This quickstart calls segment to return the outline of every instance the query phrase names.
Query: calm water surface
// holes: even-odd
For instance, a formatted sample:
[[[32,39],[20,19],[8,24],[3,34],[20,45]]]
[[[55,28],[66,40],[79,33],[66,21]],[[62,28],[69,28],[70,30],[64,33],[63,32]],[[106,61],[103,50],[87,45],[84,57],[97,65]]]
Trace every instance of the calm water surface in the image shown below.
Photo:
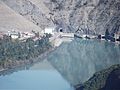
[[[77,85],[75,84],[83,83],[93,76],[94,73],[109,67],[112,65],[120,63],[120,46],[109,42],[94,40],[83,40],[77,39],[70,42],[68,42],[64,43],[47,57],[47,60],[44,60],[41,62],[29,67],[30,68],[25,68],[21,70],[16,70],[16,72],[12,71],[13,73],[8,72],[4,73],[0,76],[0,90],[6,89],[13,90],[21,89],[34,90],[73,90],[72,86]]]
[[[111,66],[112,65],[116,64],[120,64],[120,46],[113,43],[104,41],[96,40],[88,40],[76,39],[71,42],[67,43],[63,43],[60,47],[49,55],[48,60],[61,74],[65,79],[73,85],[76,85],[80,83],[84,83],[86,81],[91,77],[92,77],[94,73],[107,68]]]
[[[46,61],[43,61],[39,63],[34,65],[27,70],[22,70],[12,73],[0,76],[0,90],[7,90],[5,89],[10,90],[73,90],[73,89],[68,82],[64,79],[63,78],[49,63],[45,60]]]

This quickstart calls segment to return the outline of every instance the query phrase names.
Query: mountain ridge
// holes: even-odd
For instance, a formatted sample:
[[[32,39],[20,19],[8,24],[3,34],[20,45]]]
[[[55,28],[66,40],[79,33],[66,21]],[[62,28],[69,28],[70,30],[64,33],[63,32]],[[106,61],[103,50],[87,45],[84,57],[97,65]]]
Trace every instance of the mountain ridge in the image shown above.
[[[120,27],[120,11],[119,13],[120,7],[120,0],[68,0],[46,0],[48,1],[43,0],[39,1],[41,0],[2,0],[2,1],[17,13],[18,13],[22,16],[28,20],[32,22],[38,26],[42,29],[46,29],[44,28],[49,27],[57,26],[64,29],[62,30],[65,32],[74,32],[79,29],[84,31],[85,34],[87,29],[92,32],[89,34],[104,34],[107,28],[111,34],[112,34],[120,30],[119,25]]]

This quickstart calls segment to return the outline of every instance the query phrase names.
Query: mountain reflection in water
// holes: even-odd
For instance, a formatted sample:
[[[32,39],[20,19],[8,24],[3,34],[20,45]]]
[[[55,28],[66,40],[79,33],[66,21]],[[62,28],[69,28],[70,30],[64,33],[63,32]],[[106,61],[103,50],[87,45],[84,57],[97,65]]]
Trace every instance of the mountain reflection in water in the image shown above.
[[[26,67],[22,67],[1,72],[0,77],[0,90],[73,90],[73,87],[59,74],[60,73],[56,71],[47,60],[44,60],[36,64],[29,66],[28,65],[26,69]]]
[[[14,90],[18,89],[22,89],[37,90],[35,89],[42,90],[72,90],[74,89],[70,86],[72,85],[76,85],[80,83],[82,83],[86,81],[96,72],[109,67],[111,65],[120,63],[120,46],[118,46],[112,43],[103,41],[91,40],[83,40],[77,39],[70,42],[64,43],[54,51],[47,57],[47,60],[43,60],[39,63],[29,66],[22,67],[19,69],[10,70],[3,72],[0,73],[0,89],[10,89]],[[64,80],[63,78],[64,76]]]
[[[48,60],[61,74],[63,77],[73,85],[78,85],[76,84],[82,83],[86,81],[91,77],[92,77],[95,72],[99,71],[108,67],[112,65],[120,63],[120,46],[116,45],[113,43],[108,42],[104,41],[92,40],[87,40],[77,39],[69,43],[63,43],[62,45],[49,55]]]

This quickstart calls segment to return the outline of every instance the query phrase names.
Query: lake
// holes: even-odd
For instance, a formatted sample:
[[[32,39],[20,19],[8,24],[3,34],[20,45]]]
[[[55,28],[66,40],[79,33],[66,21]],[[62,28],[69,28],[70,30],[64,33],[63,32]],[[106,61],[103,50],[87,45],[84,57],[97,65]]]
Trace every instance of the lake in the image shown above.
[[[47,60],[44,60],[40,62],[31,66],[26,69],[25,67],[23,68],[11,71],[8,71],[4,74],[0,76],[0,90],[73,90],[72,86],[61,76],[59,72],[54,69]]]
[[[112,65],[116,64],[120,64],[120,46],[110,42],[98,40],[90,40],[76,39],[71,42],[65,43],[64,43],[58,48],[48,56],[48,60],[54,67],[58,71],[59,71],[64,78],[73,85],[73,86],[81,83],[81,84],[88,80],[89,78],[93,76],[94,73],[107,68],[111,66]]]
[[[33,65],[24,67],[18,68],[14,70],[10,70],[3,73],[1,73],[0,80],[0,90],[6,90],[4,89],[15,90],[19,89],[30,90],[73,90],[73,86],[79,84],[79,83],[83,83],[93,76],[94,73],[109,67],[112,65],[120,63],[120,46],[113,43],[108,42],[104,41],[94,40],[88,40],[76,39],[71,42],[68,42],[64,43],[58,48],[54,51],[50,53],[46,59],[40,62]]]

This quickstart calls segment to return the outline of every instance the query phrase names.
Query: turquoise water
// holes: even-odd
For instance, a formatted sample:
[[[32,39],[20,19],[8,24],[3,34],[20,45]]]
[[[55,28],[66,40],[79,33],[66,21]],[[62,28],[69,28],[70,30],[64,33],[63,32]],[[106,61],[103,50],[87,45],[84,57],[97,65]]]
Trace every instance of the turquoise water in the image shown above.
[[[63,78],[48,62],[41,62],[35,65],[31,67],[30,66],[28,70],[21,70],[8,74],[7,74],[0,76],[0,90],[73,90],[73,89],[68,82],[64,79]]]
[[[7,71],[3,73],[1,73],[0,80],[0,90],[6,90],[4,89],[13,90],[21,89],[24,90],[73,90],[72,86],[76,85],[80,83],[84,83],[86,81],[91,77],[92,77],[94,73],[109,67],[112,65],[120,63],[120,46],[113,43],[108,42],[104,41],[94,40],[86,40],[76,39],[71,42],[67,42],[62,44],[61,46],[51,53],[49,55],[46,60],[44,60],[34,65],[32,65],[26,68],[19,69]]]
[[[48,60],[61,74],[65,79],[73,85],[76,85],[80,83],[84,83],[86,81],[91,77],[92,77],[94,73],[107,68],[111,66],[112,65],[116,64],[120,64],[120,46],[113,43],[104,41],[96,40],[90,40],[76,39],[71,42],[67,43],[63,43],[62,45],[49,55]]]

